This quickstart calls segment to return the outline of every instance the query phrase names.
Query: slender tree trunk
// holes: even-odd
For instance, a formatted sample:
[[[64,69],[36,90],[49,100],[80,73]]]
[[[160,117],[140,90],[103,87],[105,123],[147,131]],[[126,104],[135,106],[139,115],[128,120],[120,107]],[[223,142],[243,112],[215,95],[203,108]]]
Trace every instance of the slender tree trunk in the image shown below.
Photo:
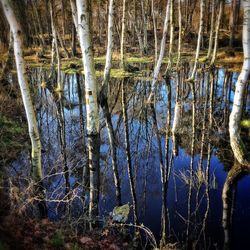
[[[148,13],[147,15],[148,7],[148,0],[141,0],[142,15],[143,19],[143,48],[144,54],[147,54],[148,50],[148,36],[147,32],[148,20]]]
[[[155,53],[155,64],[156,66],[158,55],[158,43],[157,34],[157,30],[155,16],[154,4],[154,0],[151,0],[151,8],[153,23],[154,33],[154,37],[155,49],[154,47]]]
[[[244,10],[243,31],[243,39],[244,61],[241,73],[240,74],[236,83],[236,85],[233,105],[231,114],[230,115],[229,125],[230,141],[231,147],[234,153],[235,158],[237,159],[240,164],[250,167],[249,153],[246,148],[240,136],[240,124],[242,113],[243,99],[247,81],[249,77],[250,71],[250,2],[247,0],[242,0]]]
[[[120,61],[122,69],[125,69],[125,65],[124,52],[124,44],[126,28],[126,0],[123,0],[123,4],[122,19],[122,29],[121,33],[120,50],[120,57],[121,63]]]
[[[41,20],[38,12],[37,5],[36,1],[32,0],[32,4],[35,14],[38,25],[39,30],[39,34],[38,34],[42,42],[42,45],[44,49],[45,44],[46,46],[43,32]]]
[[[22,98],[26,114],[31,142],[32,146],[32,174],[35,181],[41,181],[42,177],[41,156],[41,145],[40,138],[37,126],[37,122],[33,104],[32,103],[30,91],[29,86],[27,74],[25,67],[25,62],[23,56],[23,42],[22,38],[23,34],[20,25],[17,20],[9,0],[1,0],[2,6],[6,17],[8,21],[10,26],[14,41],[14,51],[16,63],[18,82],[21,90]]]
[[[173,60],[172,56],[173,52],[173,48],[174,32],[174,0],[170,0],[170,32],[169,49],[169,53],[168,64],[167,68],[166,73],[170,70],[171,70],[172,64],[172,60]]]
[[[33,104],[31,98],[31,94],[30,92],[27,73],[25,69],[25,63],[23,55],[23,34],[20,25],[17,20],[10,1],[8,0],[0,0],[7,20],[10,26],[11,31],[13,35],[14,45],[14,52],[16,63],[17,74],[23,102],[25,110],[28,126],[32,149],[31,156],[31,166],[32,164],[31,173],[34,181],[36,182],[35,189],[36,194],[41,201],[38,202],[39,211],[43,217],[47,215],[46,204],[44,201],[44,192],[42,180],[43,176],[42,172],[41,159],[41,145],[37,122]]]
[[[127,105],[127,103],[126,90],[124,84],[124,79],[122,82],[122,103],[123,115],[123,119],[125,130],[125,144],[127,160],[128,173],[130,186],[131,193],[133,206],[134,223],[137,224],[138,224],[137,207],[137,199],[135,187],[134,182],[132,167],[132,161],[130,151],[129,129],[128,124]]]
[[[181,4],[181,0],[178,0],[178,23],[179,27],[178,38],[178,53],[176,67],[177,69],[179,66],[179,65],[181,58],[181,53],[182,37],[182,17]]]
[[[211,57],[213,44],[214,38],[213,40],[214,30],[214,21],[215,17],[214,19],[215,15],[215,0],[212,0],[212,4],[211,9],[212,7],[211,14],[212,12],[211,17],[211,22],[209,41],[209,46],[207,56],[208,61]]]
[[[71,9],[72,13],[72,17],[73,21],[77,34],[78,37],[78,17],[76,4],[76,0],[70,0]]]
[[[220,4],[218,18],[217,20],[215,32],[214,45],[213,53],[211,61],[210,65],[211,64],[212,66],[215,62],[216,57],[217,53],[218,44],[219,36],[219,32],[221,21],[223,10],[224,4],[224,0],[220,0]]]
[[[85,84],[85,97],[86,101],[87,121],[87,127],[89,158],[90,180],[90,193],[89,210],[89,214],[90,220],[93,220],[98,214],[99,188],[99,174],[100,168],[99,163],[100,143],[99,120],[99,112],[97,98],[97,87],[96,76],[93,53],[91,33],[89,19],[90,15],[89,11],[88,0],[77,0],[76,3],[77,7],[78,19],[78,27],[80,44],[82,52],[82,56],[84,68]]]
[[[203,31],[204,27],[204,8],[205,4],[204,0],[201,0],[200,3],[200,22],[198,36],[196,52],[195,61],[192,73],[190,80],[192,80],[193,81],[194,79],[198,64],[198,62],[200,51],[202,36]]]
[[[237,1],[237,0],[232,0],[231,3],[230,21],[230,25],[229,23],[230,29],[230,36],[229,45],[232,49],[233,47],[234,40],[235,34],[236,19]]]
[[[166,14],[164,24],[163,33],[161,42],[160,53],[156,64],[154,69],[152,82],[151,85],[151,92],[148,99],[148,102],[151,102],[155,93],[155,88],[156,82],[157,82],[161,67],[165,52],[166,42],[166,38],[168,29],[169,13],[170,5],[170,1],[168,1],[166,8]]]

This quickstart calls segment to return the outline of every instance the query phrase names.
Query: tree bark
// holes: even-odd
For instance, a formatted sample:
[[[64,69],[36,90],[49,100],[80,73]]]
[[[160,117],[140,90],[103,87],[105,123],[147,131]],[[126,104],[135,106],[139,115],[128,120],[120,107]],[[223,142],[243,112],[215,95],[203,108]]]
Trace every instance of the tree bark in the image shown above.
[[[92,46],[92,42],[90,26],[89,19],[90,15],[89,11],[88,0],[77,0],[76,2],[78,17],[78,26],[80,45],[82,52],[82,57],[84,69],[85,83],[85,97],[86,101],[87,123],[87,127],[89,158],[90,180],[90,193],[89,210],[89,214],[90,220],[93,220],[98,214],[99,188],[99,173],[100,169],[99,162],[100,139],[99,126],[99,112],[97,98],[97,87],[96,76],[93,53]]]
[[[125,37],[126,21],[126,0],[123,0],[123,4],[122,19],[122,29],[121,33],[120,50],[120,54],[121,66],[123,70],[125,69],[125,65],[124,52],[124,43]]]
[[[214,20],[215,4],[215,0],[212,0],[211,13],[212,13],[211,16],[211,22],[209,41],[209,46],[207,55],[207,59],[209,60],[211,56],[213,44],[214,27]]]
[[[36,117],[33,104],[32,103],[28,80],[27,73],[25,69],[25,64],[23,54],[23,47],[22,32],[21,27],[17,20],[9,0],[1,0],[2,6],[6,17],[8,21],[10,26],[14,41],[14,51],[16,63],[18,82],[21,90],[22,98],[26,114],[31,142],[32,146],[32,155],[31,153],[32,161],[32,174],[35,181],[41,181],[42,177],[41,154],[41,145],[40,138],[38,130]]]
[[[230,21],[229,27],[230,29],[230,36],[229,45],[232,49],[233,47],[234,40],[235,34],[236,19],[237,1],[238,0],[232,0],[231,3]]]
[[[210,65],[211,64],[212,66],[215,62],[216,57],[217,53],[218,43],[219,36],[219,32],[221,21],[223,10],[224,4],[224,0],[220,0],[220,4],[218,18],[217,20],[215,33],[214,44],[213,55],[211,61]]]
[[[178,38],[178,53],[176,67],[177,69],[179,66],[179,65],[181,58],[181,53],[182,37],[182,17],[181,4],[181,0],[178,0],[178,23],[179,27]]]
[[[205,4],[204,0],[201,0],[200,3],[200,22],[198,36],[196,52],[195,61],[191,77],[190,79],[193,81],[194,79],[198,64],[198,62],[200,51],[202,36],[203,31],[204,27],[204,10]]]
[[[250,2],[247,0],[243,0],[242,2],[244,10],[243,31],[243,41],[244,61],[241,73],[240,74],[236,83],[236,85],[233,105],[231,114],[230,115],[229,123],[230,143],[235,157],[240,164],[250,167],[250,162],[247,150],[241,138],[240,133],[240,124],[242,112],[244,94],[247,82],[250,72]]]
[[[165,52],[166,42],[166,38],[168,29],[169,13],[170,5],[170,1],[168,1],[166,8],[166,14],[164,24],[163,33],[161,42],[160,53],[156,64],[154,69],[152,82],[151,85],[151,92],[148,99],[148,102],[151,102],[155,93],[155,88],[156,82],[157,82],[161,67]]]

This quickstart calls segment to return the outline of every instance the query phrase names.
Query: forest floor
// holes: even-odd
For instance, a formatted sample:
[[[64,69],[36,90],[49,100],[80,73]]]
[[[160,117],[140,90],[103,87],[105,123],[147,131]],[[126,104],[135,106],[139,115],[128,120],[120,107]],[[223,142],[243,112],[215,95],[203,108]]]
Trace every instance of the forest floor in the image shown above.
[[[107,227],[100,229],[96,229],[87,233],[81,233],[77,234],[67,225],[61,222],[53,222],[46,219],[38,220],[40,219],[32,219],[13,214],[1,218],[0,231],[0,250],[32,250],[63,249],[67,250],[90,249],[96,250],[101,249],[109,250],[132,249],[131,245],[131,239],[121,234],[121,232],[111,227]]]

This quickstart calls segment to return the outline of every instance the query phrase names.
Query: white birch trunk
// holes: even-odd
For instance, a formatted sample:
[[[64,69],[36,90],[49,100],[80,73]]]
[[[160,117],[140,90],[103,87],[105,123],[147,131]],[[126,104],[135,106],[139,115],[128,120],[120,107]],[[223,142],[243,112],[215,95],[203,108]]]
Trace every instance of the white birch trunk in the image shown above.
[[[191,79],[189,79],[193,81],[194,79],[198,64],[198,62],[200,51],[202,36],[204,24],[204,14],[205,4],[204,0],[201,0],[200,3],[200,22],[198,36],[196,52],[194,67],[192,72]]]
[[[152,82],[151,87],[151,92],[148,99],[148,102],[151,102],[153,97],[155,93],[155,88],[156,82],[157,82],[161,67],[165,52],[166,43],[166,39],[168,28],[170,4],[170,0],[169,0],[166,7],[166,14],[164,23],[163,34],[161,42],[160,53],[156,64],[154,69]]]
[[[89,21],[88,0],[77,0],[76,2],[78,17],[78,23],[79,39],[82,52],[83,62],[84,67],[85,85],[86,113],[87,111],[87,126],[88,142],[89,158],[90,180],[90,192],[89,213],[90,219],[94,219],[94,218],[98,213],[99,186],[99,148],[100,144],[99,139],[99,113],[97,99],[97,89],[96,76],[93,53],[92,46],[92,42]]]
[[[181,0],[178,0],[178,23],[179,27],[178,40],[178,53],[176,67],[177,69],[179,66],[179,65],[181,57],[181,53],[182,37],[182,19],[181,4]]]
[[[110,0],[109,4],[108,29],[108,38],[107,47],[106,60],[104,72],[104,77],[103,88],[106,88],[107,84],[108,85],[110,77],[110,73],[112,65],[112,61],[113,45],[113,30],[114,23],[113,25],[114,13],[114,0]]]
[[[244,10],[243,31],[243,39],[244,61],[241,73],[240,74],[236,83],[234,99],[232,111],[230,115],[229,124],[230,141],[231,147],[234,153],[235,158],[237,159],[240,164],[245,165],[250,167],[250,163],[249,159],[247,159],[246,155],[247,151],[243,142],[240,136],[240,124],[242,112],[244,93],[249,75],[250,71],[250,4],[249,0],[243,0],[242,2]]]
[[[209,42],[209,46],[207,55],[207,59],[210,59],[212,51],[213,42],[214,28],[214,20],[215,4],[215,0],[212,0],[212,4],[211,11],[212,15],[211,16],[211,26],[210,31]]]
[[[155,51],[155,64],[156,66],[158,55],[158,45],[157,34],[157,30],[155,17],[154,6],[154,0],[152,0],[151,5],[152,17],[153,21],[154,35]]]
[[[171,4],[170,9],[170,32],[169,49],[169,53],[168,64],[166,72],[167,74],[167,71],[171,70],[172,64],[172,58],[173,48],[174,32],[174,0],[170,0],[170,6]]]
[[[32,174],[35,181],[40,181],[42,178],[41,155],[41,145],[40,138],[37,126],[37,122],[35,113],[31,98],[29,86],[27,79],[28,79],[27,74],[25,68],[25,64],[23,56],[23,50],[22,33],[20,25],[17,20],[9,0],[1,0],[2,6],[6,17],[10,26],[14,41],[14,51],[16,62],[18,81],[21,90],[22,98],[25,110],[27,120],[28,124],[29,134],[31,140],[32,148],[32,155],[31,153],[32,161]]]
[[[123,0],[123,6],[122,23],[121,39],[120,44],[120,55],[121,65],[122,69],[125,69],[124,48],[125,27],[126,23],[125,24],[126,18],[125,20],[126,16],[126,0]]]
[[[75,3],[76,0],[70,0],[70,1],[71,8],[73,21],[77,34],[78,37],[78,17],[76,5],[76,1]]]
[[[218,46],[219,32],[221,21],[223,11],[224,1],[225,0],[220,0],[219,14],[218,17],[216,26],[215,35],[214,45],[213,54],[211,61],[210,65],[211,64],[212,66],[215,62],[217,51]]]

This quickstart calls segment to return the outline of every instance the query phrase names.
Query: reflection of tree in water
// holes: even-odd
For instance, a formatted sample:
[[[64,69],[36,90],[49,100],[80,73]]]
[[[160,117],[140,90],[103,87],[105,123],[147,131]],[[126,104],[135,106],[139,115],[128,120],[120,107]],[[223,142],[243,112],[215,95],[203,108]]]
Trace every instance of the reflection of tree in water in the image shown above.
[[[236,191],[238,182],[245,176],[250,174],[250,169],[239,164],[240,163],[235,163],[231,169],[228,173],[226,180],[224,184],[222,195],[223,207],[223,211],[222,224],[224,232],[224,249],[231,249],[232,247],[231,243],[232,235],[233,219],[234,209],[235,211]]]

